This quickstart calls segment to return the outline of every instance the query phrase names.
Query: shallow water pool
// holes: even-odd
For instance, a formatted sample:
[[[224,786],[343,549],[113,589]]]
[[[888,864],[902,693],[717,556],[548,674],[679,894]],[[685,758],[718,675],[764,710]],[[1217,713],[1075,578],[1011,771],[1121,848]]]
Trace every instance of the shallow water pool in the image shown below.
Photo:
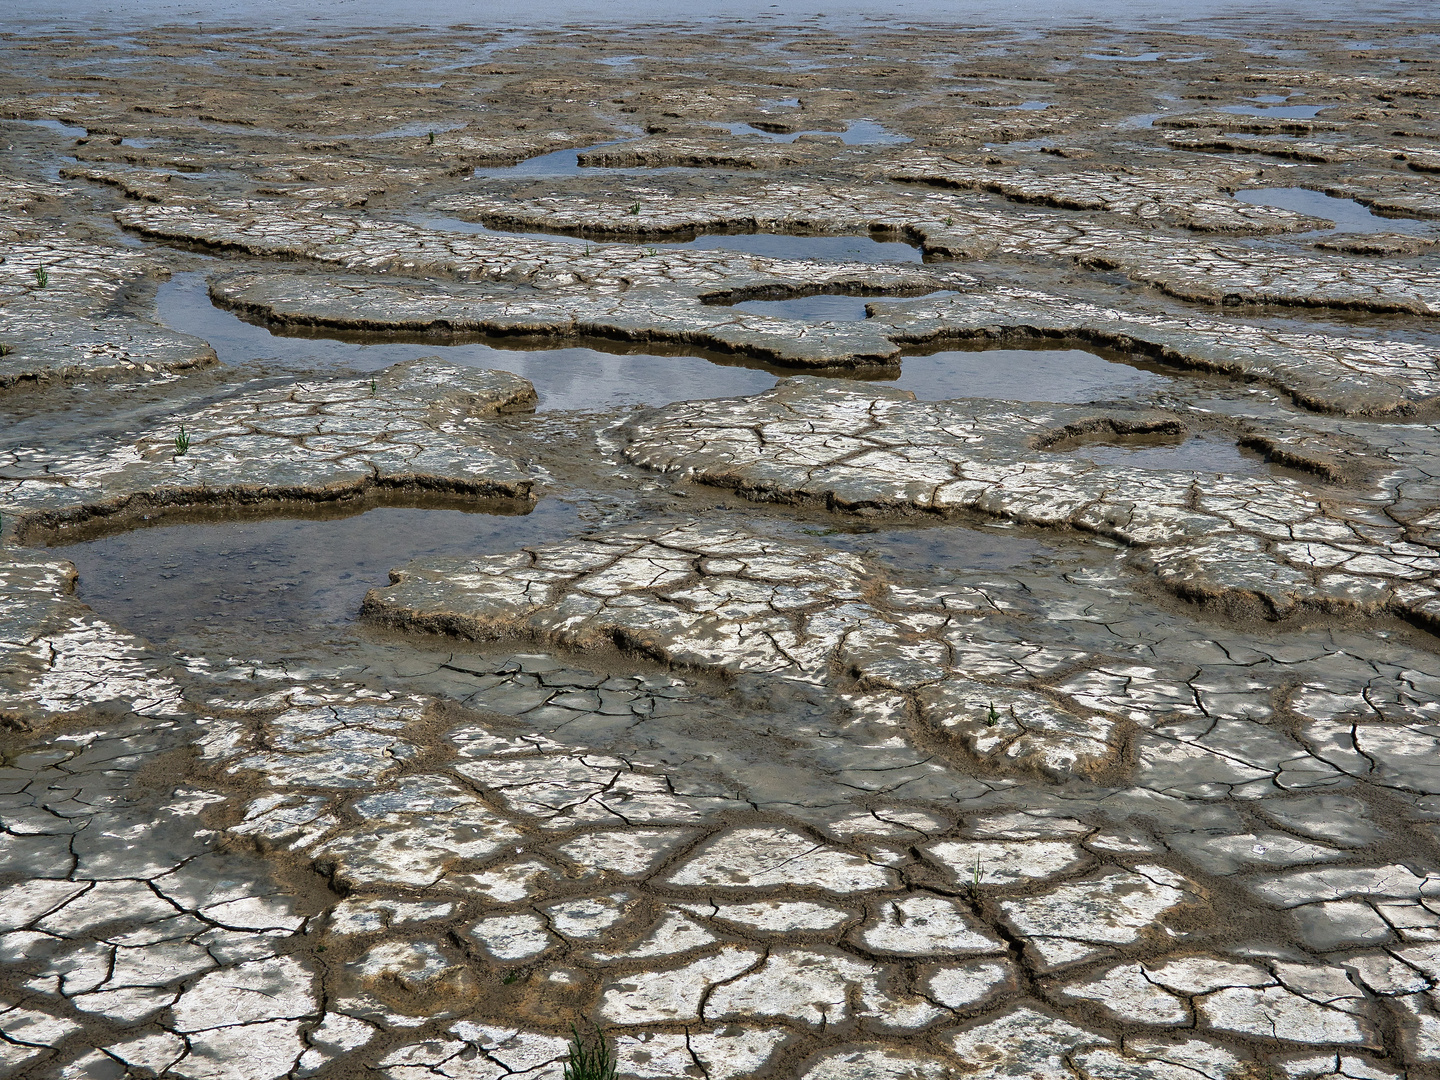
[[[700,357],[571,347],[556,349],[503,349],[479,342],[389,341],[377,337],[351,341],[333,337],[277,335],[211,303],[202,273],[178,274],[161,286],[156,304],[162,321],[171,328],[203,338],[214,347],[222,363],[235,365],[257,360],[276,360],[290,367],[375,371],[409,359],[431,356],[465,366],[510,371],[532,381],[539,398],[538,410],[606,409],[633,404],[659,405],[684,399],[734,396],[759,392],[773,385],[776,376],[755,368],[717,363]]]
[[[1274,207],[1333,221],[1336,227],[1326,232],[1391,233],[1440,237],[1440,229],[1434,223],[1405,218],[1381,217],[1353,199],[1330,196],[1307,188],[1279,188],[1249,189],[1235,192],[1235,198],[1247,203]]]
[[[1175,385],[1176,378],[1078,349],[1025,350],[992,349],[983,351],[949,350],[904,357],[899,376],[889,384],[914,392],[921,400],[942,400],[966,397],[994,398],[999,400],[1074,403],[1143,396]]]
[[[495,554],[572,535],[581,527],[573,504],[544,499],[528,514],[489,513],[450,508],[377,506],[303,517],[249,516],[226,520],[193,520],[138,529],[54,548],[57,554],[73,562],[80,573],[79,596],[95,610],[153,641],[181,636],[249,637],[267,632],[289,634],[298,629],[335,633],[354,621],[367,589],[388,584],[388,571],[421,557]]]

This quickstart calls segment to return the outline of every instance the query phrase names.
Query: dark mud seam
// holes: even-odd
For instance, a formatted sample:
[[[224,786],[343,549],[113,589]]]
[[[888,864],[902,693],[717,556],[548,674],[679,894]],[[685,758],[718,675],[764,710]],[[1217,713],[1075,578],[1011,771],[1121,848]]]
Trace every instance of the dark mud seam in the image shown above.
[[[567,225],[555,223],[539,223],[519,216],[495,212],[479,212],[466,217],[462,211],[456,215],[461,221],[470,221],[498,231],[521,235],[535,232],[615,243],[689,243],[706,236],[763,235],[802,237],[850,237],[867,238],[877,243],[898,242],[920,249],[924,248],[925,232],[913,226],[875,223],[860,229],[835,229],[793,220],[762,222],[752,216],[722,221],[696,222],[672,225],[648,225],[638,221],[633,225]]]
[[[1152,437],[1165,437],[1183,440],[1190,433],[1187,425],[1178,418],[1164,417],[1148,417],[1132,421],[1117,417],[1095,417],[1078,421],[1036,436],[1032,441],[1035,448],[1045,450],[1061,450],[1087,444],[1092,441],[1103,442],[1118,439]]]
[[[695,298],[702,304],[708,306],[732,306],[742,302],[753,301],[801,299],[821,295],[906,298],[921,297],[937,291],[940,282],[884,288],[861,281],[850,282],[838,281],[819,285],[809,285],[780,282],[702,293]],[[913,264],[875,264],[877,273],[902,273],[910,270]]]

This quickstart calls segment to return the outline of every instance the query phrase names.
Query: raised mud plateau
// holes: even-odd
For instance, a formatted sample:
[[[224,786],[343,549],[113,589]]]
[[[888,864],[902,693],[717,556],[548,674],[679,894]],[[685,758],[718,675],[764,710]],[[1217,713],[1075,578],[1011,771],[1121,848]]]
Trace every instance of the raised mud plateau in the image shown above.
[[[0,1074],[30,1079],[562,1080],[574,1031],[609,1040],[623,1080],[1429,1080],[1440,1077],[1440,79],[1439,25],[1213,27],[1204,33],[787,27],[779,21],[620,31],[11,32],[0,40]]]

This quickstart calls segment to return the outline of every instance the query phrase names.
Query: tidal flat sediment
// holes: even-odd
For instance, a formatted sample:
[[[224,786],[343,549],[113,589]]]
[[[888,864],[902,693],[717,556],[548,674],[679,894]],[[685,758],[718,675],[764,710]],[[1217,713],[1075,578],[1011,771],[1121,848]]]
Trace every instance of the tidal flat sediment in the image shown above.
[[[575,1033],[607,1039],[624,1080],[1429,1080],[1440,1071],[1440,24],[1253,24],[1241,18],[1195,30],[758,27],[741,23],[596,30],[41,30],[0,36],[0,1073],[30,1078],[561,1080]]]

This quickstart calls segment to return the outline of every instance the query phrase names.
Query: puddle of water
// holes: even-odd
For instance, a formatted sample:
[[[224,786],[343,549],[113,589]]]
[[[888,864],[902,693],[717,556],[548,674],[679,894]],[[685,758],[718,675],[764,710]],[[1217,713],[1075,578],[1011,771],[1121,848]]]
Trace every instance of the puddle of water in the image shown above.
[[[44,128],[68,138],[80,138],[88,135],[87,128],[68,125],[52,119],[31,119],[23,120],[15,119],[8,122]]]
[[[1172,377],[1076,349],[1054,350],[1024,350],[994,349],[982,351],[954,350],[903,357],[900,375],[890,384],[914,392],[922,401],[971,397],[1058,403],[1078,403],[1148,395],[1176,384]]]
[[[1275,106],[1238,104],[1222,107],[1216,111],[1224,113],[1260,117],[1290,119],[1313,119],[1324,109],[1334,107],[1325,105],[1311,106]]]
[[[1015,107],[1020,110],[1031,111],[1043,110],[1049,108],[1052,103],[1032,100],[1023,102]]]
[[[1083,443],[1057,452],[1072,453],[1101,465],[1115,465],[1148,470],[1218,472],[1237,474],[1253,474],[1269,471],[1265,461],[1260,455],[1242,450],[1233,440],[1204,435],[1187,437],[1181,442],[1123,443]]]
[[[888,130],[878,123],[868,120],[858,120],[850,123],[847,129],[841,136],[843,142],[850,145],[894,145],[912,143],[913,139]]]
[[[445,231],[512,238],[520,237],[529,239],[587,245],[597,245],[596,241],[566,234],[552,233],[497,230],[479,223],[452,217],[420,214],[405,215],[404,220],[418,227]]]
[[[846,145],[894,145],[910,143],[912,139],[886,129],[878,123],[867,120],[850,121],[845,131],[810,130],[786,133],[769,132],[745,123],[724,123],[715,125],[737,135],[757,135],[773,142],[791,143],[802,135],[837,135]]]
[[[1117,129],[1132,130],[1151,128],[1155,120],[1168,115],[1168,111],[1163,111],[1152,113],[1135,115],[1124,118],[1115,125]]]
[[[419,557],[493,554],[572,535],[581,527],[574,505],[544,499],[530,513],[509,515],[449,509],[380,506],[346,516],[266,518],[176,523],[140,529],[57,547],[55,551],[75,564],[80,574],[79,597],[101,614],[155,642],[195,634],[247,637],[278,631],[292,636],[298,628],[326,635],[347,632],[367,589],[388,584],[388,571]]]
[[[623,143],[630,140],[613,140],[583,148],[560,150],[529,158],[511,166],[479,167],[475,168],[472,175],[478,177],[567,176],[579,175],[582,170],[578,160],[580,154]],[[605,172],[622,171],[586,168],[585,172]]]
[[[1320,232],[1384,233],[1395,232],[1416,235],[1433,235],[1439,230],[1431,223],[1412,219],[1380,217],[1353,199],[1335,197],[1305,188],[1268,188],[1236,191],[1234,196],[1243,202],[1280,208],[1333,221],[1336,228],[1303,235],[1316,235]]]
[[[1084,54],[1085,58],[1096,60],[1105,60],[1128,63],[1149,63],[1163,60],[1169,63],[1190,63],[1205,59],[1205,55],[1175,56],[1170,56],[1163,52],[1149,52],[1131,56],[1108,54]]]
[[[871,555],[894,568],[908,573],[963,570],[1002,571],[1040,561],[1059,560],[1061,553],[1049,545],[1007,529],[974,528],[950,522],[944,524],[897,527],[835,527],[807,526],[784,530],[795,532],[802,538],[841,550]]]
[[[660,405],[676,401],[750,395],[774,386],[777,374],[736,360],[733,364],[695,356],[616,352],[579,347],[552,349],[502,349],[478,342],[407,341],[278,335],[211,304],[201,273],[184,273],[161,285],[156,304],[164,324],[209,341],[224,364],[236,365],[258,360],[273,360],[294,368],[335,368],[368,372],[427,355],[461,365],[510,371],[532,381],[539,397],[538,411],[609,409],[633,404]],[[1081,350],[950,350],[904,357],[898,378],[888,372],[874,376],[929,400],[969,397],[1073,403],[1149,394],[1173,384],[1173,377]],[[736,305],[747,310],[812,321],[863,318],[865,304],[886,302],[883,298],[821,295],[775,302],[761,301]]]
[[[1048,137],[1043,137],[1035,139],[1023,140],[993,144],[984,144],[984,149],[988,150],[1003,149],[1014,151],[1039,151],[1056,146],[1055,140]]]
[[[859,296],[818,294],[811,296],[772,301],[747,301],[735,304],[735,308],[757,314],[811,322],[864,320],[867,316],[865,308],[870,298]]]
[[[923,263],[923,254],[918,248],[904,242],[879,240],[863,236],[800,236],[764,233],[704,235],[688,241],[640,243],[636,245],[661,249],[723,249],[780,259],[853,262],[880,264],[898,262]],[[494,229],[481,224],[450,217],[427,215],[410,215],[405,220],[420,227],[474,234],[564,242],[597,247],[603,242],[559,233],[515,232]]]
[[[333,337],[277,335],[212,304],[200,273],[183,273],[160,285],[156,304],[162,323],[210,342],[223,364],[237,365],[256,360],[275,360],[296,368],[339,368],[363,371],[379,370],[405,360],[437,355],[448,362],[473,367],[511,371],[533,382],[540,400],[537,411],[609,408],[631,404],[659,405],[692,398],[711,398],[757,393],[774,385],[775,375],[748,367],[715,363],[699,357],[599,351],[585,347],[542,350],[499,349],[479,342],[339,340]]]
[[[1132,63],[1145,62],[1154,62],[1160,60],[1165,54],[1161,52],[1149,52],[1130,56],[1111,54],[1084,54],[1085,58],[1096,60],[1108,60],[1118,62],[1128,62]]]
[[[645,354],[613,354],[583,347],[543,351],[491,353],[483,366],[515,372],[533,383],[541,401],[537,411],[562,410],[603,410],[631,404],[659,405],[688,400],[717,398],[756,394],[774,386],[778,377],[764,370],[735,364],[718,363],[694,356]],[[452,350],[467,347],[455,346],[448,350],[429,350],[449,360]]]
[[[421,121],[417,121],[382,132],[368,135],[352,135],[343,137],[356,140],[374,140],[390,138],[423,138],[432,132],[439,133],[460,130],[468,125],[468,121],[450,123],[434,124]]]

